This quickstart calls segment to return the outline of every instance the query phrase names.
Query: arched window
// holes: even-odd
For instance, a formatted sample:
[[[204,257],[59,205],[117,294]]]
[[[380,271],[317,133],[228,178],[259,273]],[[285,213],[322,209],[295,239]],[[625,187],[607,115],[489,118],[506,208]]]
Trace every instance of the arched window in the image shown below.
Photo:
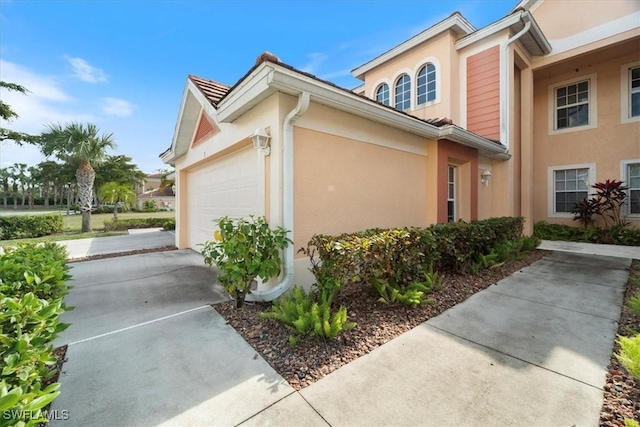
[[[410,109],[411,105],[411,82],[410,77],[406,74],[402,74],[397,80],[395,84],[395,108],[399,110],[405,110]]]
[[[436,99],[436,74],[435,65],[428,63],[419,70],[417,78],[417,104],[421,105]]]
[[[389,87],[386,83],[382,83],[378,88],[375,93],[376,101],[381,103],[385,105],[389,105],[390,100],[389,91]]]

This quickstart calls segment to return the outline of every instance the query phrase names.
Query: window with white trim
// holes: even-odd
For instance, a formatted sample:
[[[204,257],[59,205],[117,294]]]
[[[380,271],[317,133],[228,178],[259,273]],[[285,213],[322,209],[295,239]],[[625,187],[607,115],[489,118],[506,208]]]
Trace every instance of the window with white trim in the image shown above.
[[[590,123],[589,110],[589,98],[590,80],[586,80],[555,88],[555,130],[587,125]]]
[[[640,116],[640,67],[629,68],[629,117],[636,117]]]
[[[589,197],[589,168],[572,168],[570,169],[559,169],[553,171],[554,187],[554,213],[572,213],[577,203]]]
[[[627,202],[629,205],[629,213],[635,215],[640,213],[640,163],[628,163],[626,166],[626,182],[625,184],[629,187],[628,192],[628,198]]]
[[[456,221],[456,173],[457,167],[450,165],[448,167],[448,173],[447,206],[447,221],[452,222]]]
[[[432,63],[428,63],[419,69],[417,77],[417,104],[421,105],[436,99],[436,71],[435,67]]]
[[[389,87],[386,83],[382,83],[377,89],[375,93],[376,101],[385,105],[389,105],[390,101],[390,98]]]
[[[396,80],[395,87],[395,108],[399,110],[407,110],[411,108],[411,80],[408,74],[403,74]]]

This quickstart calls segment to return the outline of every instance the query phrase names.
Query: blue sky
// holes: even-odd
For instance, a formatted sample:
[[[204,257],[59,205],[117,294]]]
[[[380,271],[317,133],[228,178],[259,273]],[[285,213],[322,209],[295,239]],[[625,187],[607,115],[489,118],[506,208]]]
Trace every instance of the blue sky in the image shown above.
[[[247,72],[259,54],[266,50],[273,52],[284,62],[348,88],[358,86],[360,82],[350,75],[351,70],[459,10],[475,27],[480,28],[505,16],[517,4],[515,0],[415,1],[176,1],[104,1],[0,0],[0,80],[21,84],[31,91],[27,96],[4,92],[0,95],[21,117],[10,123],[0,123],[3,127],[35,134],[42,132],[46,123],[66,123],[72,120],[96,123],[101,130],[114,134],[118,154],[130,155],[143,171],[150,172],[165,167],[157,156],[170,145],[187,75],[191,73],[232,85]],[[0,146],[0,168],[20,161],[32,165],[44,159],[33,146],[18,147],[6,142]]]

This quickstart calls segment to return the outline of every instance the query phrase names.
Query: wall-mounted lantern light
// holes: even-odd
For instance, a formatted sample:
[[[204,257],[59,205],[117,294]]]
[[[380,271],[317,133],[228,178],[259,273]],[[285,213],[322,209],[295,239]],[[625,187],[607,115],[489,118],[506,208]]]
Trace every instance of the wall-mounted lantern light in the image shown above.
[[[257,128],[251,136],[252,144],[253,142],[253,147],[257,149],[261,149],[265,155],[270,155],[270,147],[269,143],[270,137],[263,128]]]
[[[490,179],[492,175],[491,171],[487,170],[485,170],[481,173],[480,178],[481,176],[481,183],[484,185],[488,185]]]

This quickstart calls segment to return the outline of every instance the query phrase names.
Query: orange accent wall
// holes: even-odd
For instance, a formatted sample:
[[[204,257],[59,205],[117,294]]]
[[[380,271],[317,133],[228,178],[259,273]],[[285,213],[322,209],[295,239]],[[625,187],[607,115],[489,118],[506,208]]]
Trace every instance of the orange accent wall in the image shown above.
[[[201,112],[198,126],[193,139],[192,147],[198,144],[203,141],[207,138],[214,135],[220,131],[218,127],[212,122],[209,119],[205,113]]]
[[[499,86],[500,62],[499,47],[496,46],[467,58],[467,129],[482,136],[496,140],[500,140],[500,90]]]
[[[478,183],[479,179],[478,168],[478,155],[477,150],[446,140],[438,140],[438,147],[437,212],[437,219],[438,223],[442,223],[447,222],[448,171],[448,165],[453,165],[458,166],[458,170],[457,185],[458,183],[457,199],[458,209],[460,213],[459,217],[467,221],[478,219]]]

